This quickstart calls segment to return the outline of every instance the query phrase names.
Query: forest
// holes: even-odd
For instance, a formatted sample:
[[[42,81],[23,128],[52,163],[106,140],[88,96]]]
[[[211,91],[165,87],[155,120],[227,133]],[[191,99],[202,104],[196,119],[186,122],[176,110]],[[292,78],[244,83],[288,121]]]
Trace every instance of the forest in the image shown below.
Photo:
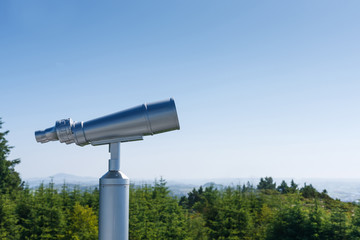
[[[195,188],[185,196],[177,198],[168,190],[165,179],[156,180],[150,185],[130,185],[129,238],[134,240],[147,239],[227,239],[266,240],[310,240],[315,239],[342,240],[360,239],[360,208],[358,204],[345,202],[329,197],[325,189],[320,193],[311,185],[298,186],[293,180],[288,184],[283,180],[278,187],[271,177],[260,178],[259,182],[255,187],[249,183],[241,185],[219,189],[212,186]],[[0,239],[98,239],[98,224],[99,192],[96,187],[81,191],[79,187],[70,187],[64,184],[60,189],[55,187],[53,183],[43,184],[32,190],[24,184],[15,169],[20,160],[7,160],[11,149],[5,137],[8,131],[0,132]]]

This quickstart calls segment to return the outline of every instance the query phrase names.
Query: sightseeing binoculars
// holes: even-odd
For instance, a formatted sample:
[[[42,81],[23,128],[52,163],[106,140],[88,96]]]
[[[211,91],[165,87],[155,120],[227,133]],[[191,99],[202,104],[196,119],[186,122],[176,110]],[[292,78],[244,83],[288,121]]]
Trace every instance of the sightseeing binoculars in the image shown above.
[[[160,133],[180,129],[175,103],[173,99],[169,100],[141,105],[125,110],[84,122],[78,122],[74,121],[70,118],[56,121],[55,126],[35,132],[35,137],[37,142],[44,143],[58,140],[62,143],[70,144],[73,143],[82,146],[89,144],[96,145],[118,142],[124,142],[128,141],[141,140],[143,136],[146,136]]]

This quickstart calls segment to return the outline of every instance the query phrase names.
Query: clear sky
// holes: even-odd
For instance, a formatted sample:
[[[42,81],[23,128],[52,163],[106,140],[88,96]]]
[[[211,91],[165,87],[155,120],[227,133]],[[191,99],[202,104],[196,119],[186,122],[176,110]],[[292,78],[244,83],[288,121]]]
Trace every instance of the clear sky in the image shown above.
[[[181,130],[147,137],[141,142],[122,144],[121,170],[131,178],[153,179],[162,176],[167,179],[264,177],[360,178],[360,1],[307,0],[303,1],[166,1],[9,1],[0,1],[0,116],[4,124],[2,130],[11,130],[7,138],[13,148],[10,158],[22,158],[16,169],[23,178],[48,176],[60,173],[99,177],[107,171],[109,154],[105,145],[100,147],[67,145],[56,142],[41,144],[35,142],[34,131],[53,126],[56,120],[70,117],[77,121],[84,121],[144,103],[174,97],[177,107]]]

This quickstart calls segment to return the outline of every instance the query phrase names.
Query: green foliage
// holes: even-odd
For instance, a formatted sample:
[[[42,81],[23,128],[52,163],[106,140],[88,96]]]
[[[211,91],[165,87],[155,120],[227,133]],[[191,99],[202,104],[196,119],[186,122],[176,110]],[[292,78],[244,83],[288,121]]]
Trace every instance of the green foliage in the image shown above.
[[[320,193],[308,185],[300,190],[282,183],[277,189],[256,190],[251,184],[233,187],[229,187],[219,190],[213,186],[202,188],[194,189],[179,200],[173,197],[167,187],[165,179],[161,179],[152,185],[130,186],[130,239],[136,240],[145,239],[184,239],[188,240],[197,239],[201,240],[214,239],[275,240],[317,240],[360,239],[360,207],[354,204],[333,200],[325,192]],[[15,195],[5,194],[0,194],[0,239],[22,239],[26,240],[39,239],[97,239],[98,231],[98,189],[90,189],[83,191],[77,187],[71,188],[64,184],[58,191],[52,182],[46,186],[42,184],[34,191],[26,187]],[[309,188],[311,195],[304,194]],[[326,198],[321,195],[326,194]]]
[[[301,193],[303,197],[308,198],[314,198],[319,197],[319,194],[317,190],[310,184],[311,185],[306,185],[306,183],[305,183],[303,188],[300,189],[300,193]]]
[[[20,160],[19,159],[11,160],[7,160],[7,158],[9,154],[12,147],[8,145],[8,142],[5,137],[8,133],[10,131],[6,131],[4,132],[0,132],[0,194],[14,194],[14,193],[22,188],[22,183],[18,173],[14,170],[15,165],[19,164]],[[3,124],[0,117],[0,131],[1,129]]]
[[[32,233],[30,237],[32,239],[63,239],[65,232],[65,219],[64,212],[62,211],[60,199],[56,189],[53,188],[52,182],[49,187],[45,187],[42,183],[39,188],[35,191],[34,196],[32,220],[32,225],[30,229]]]
[[[150,186],[146,185],[139,187],[132,186],[130,190],[130,239],[185,239],[187,234],[186,229],[188,228],[187,223],[188,216],[179,204],[177,200],[170,196],[165,180],[161,179],[159,182],[155,181],[154,186]]]
[[[278,191],[282,194],[286,194],[290,192],[290,188],[284,180],[283,180],[279,186],[277,187],[277,191]]]
[[[207,237],[201,239],[219,239],[290,240],[308,240],[359,239],[360,213],[359,207],[350,203],[344,203],[330,198],[324,190],[321,194],[311,185],[306,185],[299,190],[293,180],[289,187],[284,180],[276,190],[272,178],[261,179],[256,190],[249,184],[232,188],[226,188],[220,191],[212,188],[204,188],[194,189],[189,193],[187,198],[182,196],[178,204],[187,208],[190,214],[199,214],[204,222],[203,228]]]
[[[98,237],[98,221],[97,217],[92,209],[88,206],[83,206],[76,202],[69,217],[69,223],[68,230],[66,234],[66,239],[81,240],[79,239],[96,240]]]
[[[306,239],[306,215],[304,211],[300,206],[298,202],[293,206],[287,206],[280,210],[275,217],[274,221],[272,222],[270,226],[268,235],[266,239],[271,240],[299,240]]]
[[[208,239],[209,233],[209,228],[206,227],[206,223],[203,217],[200,213],[194,213],[196,214],[192,214],[186,215],[187,221],[185,233],[186,232],[188,237],[184,238],[189,240],[192,239],[204,240]]]
[[[358,207],[357,207],[354,212],[349,229],[349,240],[351,240],[360,239],[360,208]]]
[[[16,214],[16,205],[13,200],[8,196],[10,195],[0,195],[0,239],[8,239],[10,240],[15,239],[19,239],[19,230],[20,226],[18,224],[17,225],[18,221]]]
[[[20,225],[20,239],[31,239],[33,228],[33,226],[34,222],[33,222],[35,211],[34,213],[34,208],[35,202],[33,194],[31,192],[28,187],[24,187],[26,188],[18,195],[16,208],[16,212],[18,220],[18,224]]]
[[[339,208],[337,208],[332,211],[330,215],[330,221],[326,228],[325,232],[327,237],[332,239],[333,240],[346,240],[348,239],[349,223],[347,216],[343,209]]]
[[[272,177],[264,177],[266,178],[261,178],[259,184],[257,185],[257,189],[260,190],[275,190],[276,188],[276,183],[274,182],[273,181]]]
[[[319,205],[317,200],[315,200],[314,207],[309,210],[308,217],[306,225],[306,232],[308,236],[308,239],[312,240],[316,240],[325,239],[325,230],[328,223],[326,217],[326,213]]]

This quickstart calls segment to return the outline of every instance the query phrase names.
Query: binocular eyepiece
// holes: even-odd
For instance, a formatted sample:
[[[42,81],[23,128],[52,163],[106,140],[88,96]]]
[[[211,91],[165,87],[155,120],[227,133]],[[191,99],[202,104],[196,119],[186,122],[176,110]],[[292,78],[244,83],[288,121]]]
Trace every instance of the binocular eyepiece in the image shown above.
[[[80,146],[90,144],[97,145],[101,143],[118,142],[125,141],[138,140],[145,136],[180,129],[179,123],[174,100],[169,98],[169,100],[147,104],[145,104],[122,111],[84,122],[78,122],[74,121],[70,118],[56,121],[55,126],[35,132],[35,137],[37,142],[44,143],[58,140],[62,143],[70,144],[75,143]]]

